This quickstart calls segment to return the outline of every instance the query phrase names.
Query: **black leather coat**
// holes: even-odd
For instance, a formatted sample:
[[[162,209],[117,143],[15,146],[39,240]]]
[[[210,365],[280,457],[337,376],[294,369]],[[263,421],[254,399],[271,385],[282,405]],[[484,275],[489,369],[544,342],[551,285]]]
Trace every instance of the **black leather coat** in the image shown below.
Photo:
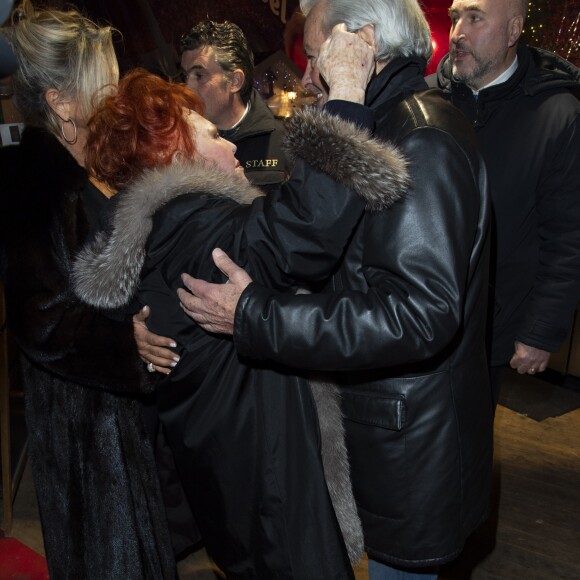
[[[449,561],[458,555],[468,534],[486,518],[490,496],[492,457],[492,409],[484,344],[488,264],[488,200],[485,174],[470,125],[437,90],[425,91],[421,62],[397,58],[372,81],[367,92],[367,105],[376,113],[376,134],[397,144],[410,160],[412,185],[403,202],[384,213],[367,214],[353,236],[341,267],[323,293],[307,296],[276,295],[252,283],[239,300],[233,339],[242,356],[269,358],[305,368],[346,371],[333,377],[341,383],[354,488],[370,557],[405,566],[426,566]]]

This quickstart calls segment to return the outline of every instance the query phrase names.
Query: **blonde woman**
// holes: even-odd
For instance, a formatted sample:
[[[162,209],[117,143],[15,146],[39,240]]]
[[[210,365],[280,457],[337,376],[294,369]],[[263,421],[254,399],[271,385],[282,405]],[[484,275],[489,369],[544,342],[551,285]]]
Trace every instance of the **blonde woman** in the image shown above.
[[[107,204],[109,192],[90,180],[84,166],[85,125],[96,103],[119,80],[110,27],[99,27],[75,11],[37,10],[26,0],[13,17],[13,26],[3,32],[14,50],[19,68],[13,79],[15,99],[27,126],[20,145],[0,149],[0,246],[10,328],[22,352],[22,363],[30,457],[38,500],[50,577],[60,580],[153,579],[175,579],[175,568],[154,463],[138,400],[151,389],[144,380],[144,368],[134,346],[131,325],[106,317],[76,300],[70,289],[70,266],[77,249],[98,226],[100,210]]]

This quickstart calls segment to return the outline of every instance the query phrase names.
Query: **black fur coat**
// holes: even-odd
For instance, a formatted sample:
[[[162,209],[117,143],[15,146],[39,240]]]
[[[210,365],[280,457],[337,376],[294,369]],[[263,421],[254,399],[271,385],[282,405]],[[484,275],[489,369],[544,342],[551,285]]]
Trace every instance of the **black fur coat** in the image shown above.
[[[52,135],[36,129],[26,129],[21,145],[0,149],[0,243],[3,280],[6,292],[9,328],[21,350],[30,459],[37,493],[50,577],[60,580],[174,579],[175,570],[153,458],[136,395],[142,395],[151,390],[133,340],[131,324],[111,319],[76,300],[70,289],[70,268],[74,255],[96,223],[96,213],[104,200],[89,183],[85,172]]]

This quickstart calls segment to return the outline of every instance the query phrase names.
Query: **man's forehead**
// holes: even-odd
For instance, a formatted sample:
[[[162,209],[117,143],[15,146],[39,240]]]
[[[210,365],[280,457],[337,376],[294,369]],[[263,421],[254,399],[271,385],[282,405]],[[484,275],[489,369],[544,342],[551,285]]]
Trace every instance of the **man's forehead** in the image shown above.
[[[322,26],[322,21],[320,17],[317,17],[313,10],[306,18],[304,30],[304,48],[307,54],[317,54],[321,46],[326,39]]]
[[[521,0],[454,0],[449,10],[449,13],[460,12],[475,11],[483,13],[491,17],[502,18],[511,13],[518,13],[517,7],[521,5]]]
[[[450,12],[455,11],[480,10],[482,10],[482,5],[485,4],[485,1],[477,0],[454,0],[449,10]],[[501,1],[507,1],[503,0]]]
[[[195,49],[184,51],[182,55],[182,62],[187,62],[190,66],[194,66],[197,68],[207,68],[212,69],[219,66],[217,63],[215,51],[214,47],[210,46],[202,46]]]
[[[456,11],[463,11],[474,10],[484,12],[493,12],[504,11],[519,0],[453,0],[451,7],[449,8],[449,12]]]

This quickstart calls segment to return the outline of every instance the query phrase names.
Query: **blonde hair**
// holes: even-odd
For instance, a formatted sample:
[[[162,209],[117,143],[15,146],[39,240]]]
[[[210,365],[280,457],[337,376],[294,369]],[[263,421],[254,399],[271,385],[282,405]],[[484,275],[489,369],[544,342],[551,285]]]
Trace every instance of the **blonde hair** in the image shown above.
[[[118,81],[119,70],[112,39],[113,29],[109,26],[99,26],[75,10],[35,9],[29,0],[25,0],[13,14],[13,26],[7,29],[5,33],[15,53],[19,68],[13,78],[15,104],[28,124],[44,127],[58,136],[62,122],[46,102],[45,94],[48,89],[56,89],[64,97],[74,100],[79,105],[83,122],[88,119],[101,97],[106,96]]]

